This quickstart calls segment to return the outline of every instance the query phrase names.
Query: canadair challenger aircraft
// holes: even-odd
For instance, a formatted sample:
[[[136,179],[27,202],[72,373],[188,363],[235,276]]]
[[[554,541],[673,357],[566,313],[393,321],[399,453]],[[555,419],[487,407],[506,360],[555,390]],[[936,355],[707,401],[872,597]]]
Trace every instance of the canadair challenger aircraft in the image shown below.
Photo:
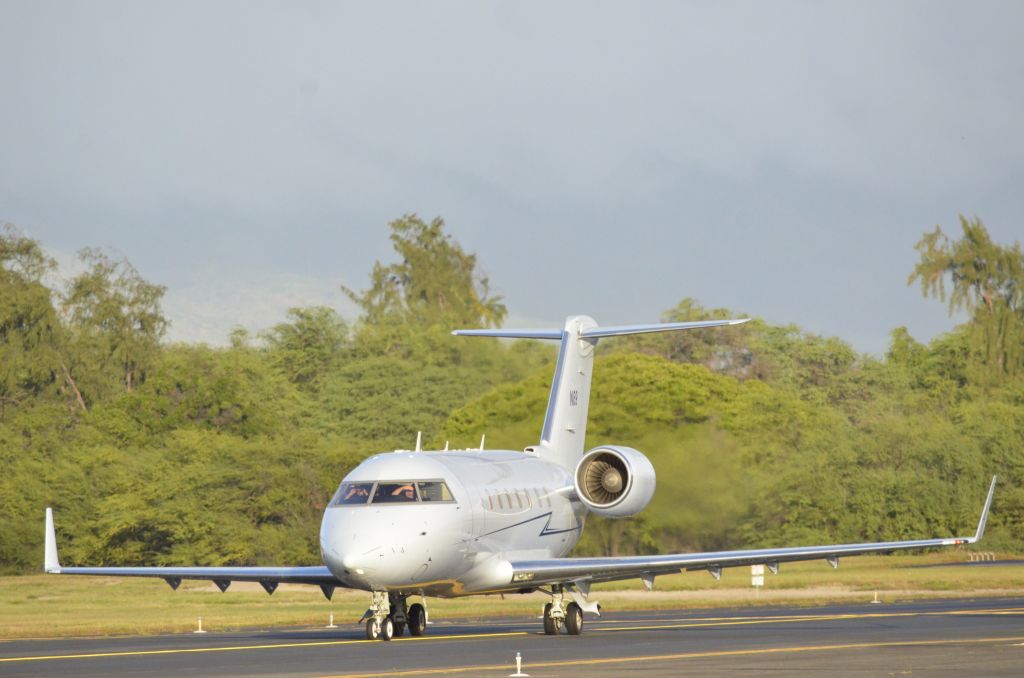
[[[320,531],[321,566],[279,567],[60,567],[51,509],[45,509],[45,572],[55,574],[160,577],[176,590],[182,579],[211,580],[224,592],[232,581],[257,581],[271,595],[281,582],[318,585],[329,600],[337,586],[372,592],[371,605],[364,616],[367,638],[388,640],[408,629],[413,637],[425,634],[428,613],[423,603],[407,604],[408,597],[452,597],[478,594],[543,592],[552,598],[543,609],[544,633],[557,635],[563,626],[571,636],[581,633],[584,612],[599,614],[599,605],[588,597],[592,583],[637,578],[651,589],[656,575],[704,569],[717,579],[725,567],[765,564],[775,574],[781,562],[824,559],[834,568],[842,556],[974,543],[981,539],[995,487],[994,477],[974,536],[905,541],[625,557],[566,558],[579,539],[588,513],[617,518],[637,514],[650,502],[655,490],[655,469],[639,450],[612,444],[583,451],[595,345],[604,337],[741,324],[747,319],[603,327],[587,316],[572,316],[560,330],[456,330],[455,335],[557,340],[560,346],[540,441],[522,451],[481,449],[426,451],[397,451],[371,456],[345,477],[324,513]]]

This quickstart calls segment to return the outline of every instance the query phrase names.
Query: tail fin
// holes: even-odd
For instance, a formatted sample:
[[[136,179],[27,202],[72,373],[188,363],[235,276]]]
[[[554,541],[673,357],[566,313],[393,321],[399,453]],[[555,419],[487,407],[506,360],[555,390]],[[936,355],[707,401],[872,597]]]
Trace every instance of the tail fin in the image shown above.
[[[493,329],[455,330],[454,335],[514,338],[560,339],[560,347],[540,441],[537,450],[538,455],[572,470],[583,453],[589,401],[594,348],[600,338],[644,333],[691,329],[741,324],[750,319],[718,320],[622,326],[601,327],[589,316],[569,316],[562,330],[515,330]]]

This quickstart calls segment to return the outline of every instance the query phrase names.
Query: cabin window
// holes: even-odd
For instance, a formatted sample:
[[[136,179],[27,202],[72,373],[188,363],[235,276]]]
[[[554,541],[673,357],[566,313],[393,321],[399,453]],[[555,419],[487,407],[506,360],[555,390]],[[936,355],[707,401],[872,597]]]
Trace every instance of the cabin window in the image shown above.
[[[373,486],[373,482],[347,482],[341,484],[339,488],[331,502],[331,505],[355,505],[368,503]]]
[[[375,504],[382,503],[408,503],[417,501],[417,492],[414,482],[382,482],[378,483],[371,502]]]

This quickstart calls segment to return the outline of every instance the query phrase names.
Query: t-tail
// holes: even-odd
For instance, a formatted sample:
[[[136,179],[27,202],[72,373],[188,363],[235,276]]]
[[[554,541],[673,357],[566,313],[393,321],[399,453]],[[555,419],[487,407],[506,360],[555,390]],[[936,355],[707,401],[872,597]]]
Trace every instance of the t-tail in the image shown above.
[[[453,335],[556,340],[561,341],[540,441],[534,449],[540,457],[557,463],[572,470],[583,454],[592,375],[594,349],[599,340],[605,337],[742,324],[749,318],[605,327],[601,327],[589,316],[569,316],[562,329],[517,330],[503,329],[487,329],[455,330]]]

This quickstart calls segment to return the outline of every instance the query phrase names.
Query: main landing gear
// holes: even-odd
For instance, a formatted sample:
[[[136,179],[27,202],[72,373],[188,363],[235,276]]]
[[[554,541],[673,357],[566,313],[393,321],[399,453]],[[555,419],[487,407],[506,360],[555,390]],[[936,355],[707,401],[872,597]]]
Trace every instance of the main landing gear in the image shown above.
[[[371,640],[379,640],[390,641],[393,637],[402,635],[407,628],[411,636],[422,636],[426,633],[427,615],[425,605],[418,603],[407,605],[407,595],[376,591],[372,595],[371,605],[363,617],[366,621],[366,639]]]
[[[544,631],[546,635],[558,635],[563,625],[569,635],[580,635],[583,627],[583,609],[575,602],[565,603],[565,594],[562,587],[555,587],[551,592],[552,600],[544,606],[543,617]]]

